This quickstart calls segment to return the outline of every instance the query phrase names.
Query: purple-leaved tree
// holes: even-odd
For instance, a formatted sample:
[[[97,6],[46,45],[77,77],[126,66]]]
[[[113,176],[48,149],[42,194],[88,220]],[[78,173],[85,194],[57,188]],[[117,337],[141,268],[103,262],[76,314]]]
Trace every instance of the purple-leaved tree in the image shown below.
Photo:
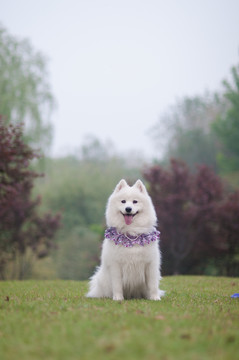
[[[206,266],[213,261],[218,273],[226,275],[239,275],[239,263],[237,259],[239,252],[239,193],[228,194],[221,179],[206,165],[198,166],[196,173],[191,173],[188,167],[183,161],[172,159],[168,169],[158,165],[153,166],[145,170],[144,175],[149,184],[149,192],[154,202],[159,222],[159,227],[161,231],[161,248],[163,255],[163,274],[193,273],[205,273]]]
[[[5,268],[8,261],[12,261],[16,255],[24,255],[29,247],[38,257],[46,256],[54,246],[54,236],[60,225],[60,214],[53,215],[49,213],[40,216],[37,211],[40,202],[40,198],[32,199],[32,191],[35,178],[41,176],[30,168],[30,162],[39,155],[25,143],[23,139],[22,125],[6,125],[1,117],[0,119],[0,278],[5,279]],[[23,278],[23,271],[20,271],[19,278]]]

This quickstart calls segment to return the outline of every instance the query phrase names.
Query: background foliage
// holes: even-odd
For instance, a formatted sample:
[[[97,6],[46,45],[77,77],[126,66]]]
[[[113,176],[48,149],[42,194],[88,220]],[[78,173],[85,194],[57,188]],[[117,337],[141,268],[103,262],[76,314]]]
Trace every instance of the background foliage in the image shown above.
[[[52,240],[59,225],[60,218],[59,215],[54,216],[49,212],[39,216],[37,209],[40,203],[40,198],[32,199],[31,195],[34,179],[40,175],[28,167],[31,160],[37,157],[37,154],[23,141],[22,126],[5,125],[0,117],[0,278],[3,279],[7,277],[6,268],[9,262],[15,263],[13,269],[18,268],[13,273],[13,277],[17,276],[21,279],[25,276],[26,272],[25,256],[29,250],[37,257],[41,258],[46,256],[54,245]]]
[[[133,184],[139,177],[145,180],[156,207],[159,219],[159,227],[162,233],[163,269],[164,274],[178,273],[239,275],[239,232],[238,228],[239,208],[239,66],[232,67],[230,78],[223,82],[223,88],[218,91],[179,99],[168,109],[150,131],[156,146],[155,158],[146,162],[133,152],[127,157],[117,154],[112,143],[103,143],[93,136],[88,136],[74,153],[60,158],[50,158],[47,154],[52,138],[52,129],[50,118],[55,103],[48,80],[47,59],[33,48],[28,41],[15,38],[0,26],[0,113],[1,117],[0,186],[0,213],[2,217],[0,238],[1,254],[1,276],[30,277],[41,278],[86,279],[99,261],[100,248],[105,226],[104,213],[107,199],[121,177]],[[36,147],[44,154],[44,177],[38,177],[42,165],[36,154]],[[59,227],[59,217],[50,214],[61,212],[62,224],[59,232],[54,231]],[[49,252],[48,239],[55,249]],[[23,124],[23,133],[19,129],[19,123]],[[159,156],[157,149],[163,150]],[[32,246],[35,240],[38,246]],[[40,204],[39,193],[42,199]]]
[[[49,149],[52,137],[52,127],[50,123],[50,117],[55,104],[55,101],[50,89],[50,85],[48,81],[47,63],[46,59],[41,53],[34,50],[28,40],[20,40],[10,35],[3,26],[0,25],[0,114],[5,122],[17,124],[24,123],[24,135],[25,139],[29,144],[41,149],[44,152]]]
[[[238,243],[239,235],[239,228],[237,219],[239,218],[239,192],[234,192],[229,195],[225,189],[222,181],[210,168],[205,165],[200,166],[195,173],[191,173],[187,165],[181,161],[171,160],[170,168],[166,169],[157,165],[145,170],[145,177],[150,185],[149,191],[154,201],[159,221],[159,226],[162,232],[161,241],[161,247],[163,255],[163,273],[168,274],[197,274],[234,275],[239,273]]]

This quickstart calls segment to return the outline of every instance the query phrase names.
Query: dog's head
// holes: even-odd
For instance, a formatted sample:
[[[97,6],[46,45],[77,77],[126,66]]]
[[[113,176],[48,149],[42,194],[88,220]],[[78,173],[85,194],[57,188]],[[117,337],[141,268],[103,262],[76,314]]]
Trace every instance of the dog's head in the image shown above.
[[[155,211],[150,197],[143,183],[139,179],[131,188],[123,178],[117,185],[113,193],[109,198],[106,210],[106,218],[107,226],[112,227],[116,227],[119,232],[133,234],[137,234],[152,231],[152,229],[156,224],[157,220]]]

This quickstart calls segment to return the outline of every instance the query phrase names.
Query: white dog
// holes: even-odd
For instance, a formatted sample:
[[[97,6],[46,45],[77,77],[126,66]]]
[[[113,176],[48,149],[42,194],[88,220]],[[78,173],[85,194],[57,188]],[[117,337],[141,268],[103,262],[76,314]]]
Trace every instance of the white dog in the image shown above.
[[[114,300],[120,300],[134,298],[144,298],[154,300],[160,300],[160,296],[164,295],[164,291],[159,290],[160,270],[160,253],[158,244],[159,238],[159,233],[155,228],[157,220],[155,211],[151,200],[143,183],[139,180],[131,187],[127,184],[125,180],[121,180],[116,187],[113,193],[109,198],[106,210],[106,220],[108,228],[105,233],[105,238],[103,244],[101,258],[101,265],[97,269],[90,281],[90,287],[87,297],[99,298],[108,297]]]

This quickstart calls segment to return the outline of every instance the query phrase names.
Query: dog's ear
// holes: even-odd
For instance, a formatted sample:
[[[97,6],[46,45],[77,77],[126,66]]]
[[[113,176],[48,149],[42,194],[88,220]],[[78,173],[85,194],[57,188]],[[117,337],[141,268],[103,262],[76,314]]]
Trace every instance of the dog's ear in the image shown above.
[[[128,186],[127,182],[123,179],[117,184],[117,185],[114,191],[116,194],[118,192],[123,188]]]
[[[136,187],[141,193],[146,194],[147,194],[147,191],[144,185],[141,180],[137,180],[135,184],[134,183],[134,187]]]

